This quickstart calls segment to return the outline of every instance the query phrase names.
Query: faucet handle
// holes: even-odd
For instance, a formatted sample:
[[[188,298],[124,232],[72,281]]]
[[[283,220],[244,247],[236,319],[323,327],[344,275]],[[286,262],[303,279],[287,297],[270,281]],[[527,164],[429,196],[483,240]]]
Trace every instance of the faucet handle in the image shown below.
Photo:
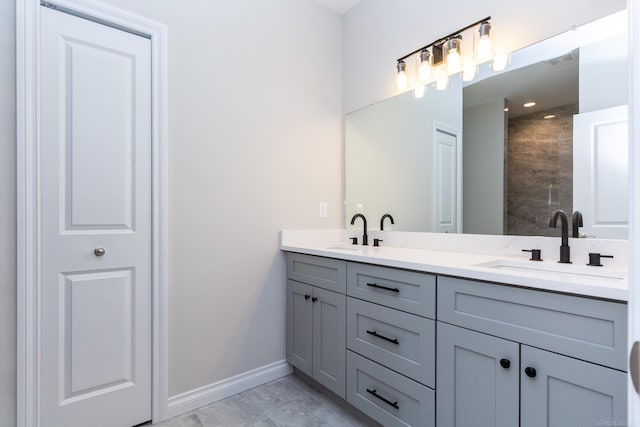
[[[358,243],[358,237],[352,237],[348,238],[351,239],[353,245],[357,245]]]
[[[541,250],[539,249],[522,249],[522,252],[527,252],[531,253],[531,256],[530,261],[542,261],[541,256]]]
[[[588,266],[603,266],[601,263],[601,258],[614,258],[614,256],[612,255],[602,255],[599,253],[589,253],[589,261]]]
[[[374,238],[373,241],[373,246],[376,247],[380,246],[380,244],[378,244],[384,240],[382,239]]]

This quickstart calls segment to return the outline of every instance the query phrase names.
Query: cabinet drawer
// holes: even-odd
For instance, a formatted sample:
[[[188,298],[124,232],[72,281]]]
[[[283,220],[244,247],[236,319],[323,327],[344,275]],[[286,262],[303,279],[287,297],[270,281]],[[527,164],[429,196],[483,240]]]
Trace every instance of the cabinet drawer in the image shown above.
[[[293,253],[287,253],[287,277],[292,280],[320,287],[329,290],[345,294],[346,290],[346,261],[301,254]]]
[[[351,296],[394,308],[411,313],[430,318],[435,318],[435,288],[436,278],[432,275],[395,269],[355,263],[348,263],[347,268],[347,294]]]
[[[626,371],[627,309],[626,304],[513,287],[445,277],[438,277],[438,320],[556,352],[617,369]]]
[[[389,368],[430,387],[435,387],[435,321],[356,299],[347,297],[347,347],[352,350]]]
[[[394,426],[412,426],[433,427],[435,423],[435,392],[424,386],[352,352],[347,350],[347,401],[375,420],[387,427]]]

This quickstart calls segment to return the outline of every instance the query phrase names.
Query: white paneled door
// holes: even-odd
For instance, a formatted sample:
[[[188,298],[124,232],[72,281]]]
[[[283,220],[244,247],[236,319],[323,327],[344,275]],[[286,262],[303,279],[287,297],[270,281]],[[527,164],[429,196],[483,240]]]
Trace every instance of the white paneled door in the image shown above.
[[[574,115],[573,166],[573,208],[582,212],[584,219],[584,233],[593,237],[609,239],[627,239],[629,228],[629,183],[628,162],[629,156],[628,111],[627,105]]]
[[[459,201],[458,182],[459,181],[457,136],[439,129],[435,130],[434,153],[435,223],[435,232],[446,233],[454,233],[458,231],[458,205]]]
[[[40,64],[41,148],[40,175],[42,211],[40,252],[41,290],[40,306],[41,426],[46,427],[100,426],[127,427],[151,419],[151,48],[149,39],[43,6],[41,15]]]

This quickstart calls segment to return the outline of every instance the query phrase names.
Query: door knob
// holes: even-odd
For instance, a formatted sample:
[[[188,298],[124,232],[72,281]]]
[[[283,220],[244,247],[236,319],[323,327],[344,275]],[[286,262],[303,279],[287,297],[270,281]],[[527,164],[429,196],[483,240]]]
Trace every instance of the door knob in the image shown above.
[[[640,381],[639,374],[638,370],[640,366],[640,341],[635,341],[632,346],[629,362],[629,370],[633,385],[636,393],[640,394]]]
[[[97,257],[104,256],[106,254],[106,250],[104,248],[100,247],[98,249],[97,247],[94,251],[95,256],[99,256]]]
[[[524,371],[525,371],[525,373],[528,377],[532,378],[536,377],[537,373],[536,369],[532,367],[526,367]]]
[[[510,368],[510,360],[505,358],[504,358],[500,360],[500,364],[503,368],[508,369]]]

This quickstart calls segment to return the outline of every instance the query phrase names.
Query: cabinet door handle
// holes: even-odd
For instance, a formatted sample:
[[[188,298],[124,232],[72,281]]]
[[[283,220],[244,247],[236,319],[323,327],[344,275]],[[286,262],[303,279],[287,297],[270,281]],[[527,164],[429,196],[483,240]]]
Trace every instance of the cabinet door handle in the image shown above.
[[[504,358],[500,360],[500,364],[503,368],[508,369],[510,368],[510,360],[505,358]]]
[[[310,297],[310,295],[304,295],[305,300],[308,300]]]
[[[399,410],[399,406],[397,400],[396,402],[392,402],[389,400],[377,394],[376,390],[375,389],[371,390],[367,388],[366,391],[371,394],[375,397],[393,407]]]
[[[536,369],[532,367],[526,367],[524,371],[525,371],[525,373],[528,377],[532,378],[536,377],[537,373]]]
[[[312,302],[315,302],[319,299],[317,297],[312,297]]]
[[[384,340],[395,344],[398,345],[399,343],[398,339],[392,339],[385,336],[379,334],[374,330],[375,331],[366,330],[366,334],[367,333],[374,336]]]
[[[394,288],[378,285],[375,283],[367,283],[366,285],[370,287],[381,289],[398,293],[401,291],[397,288]]]

